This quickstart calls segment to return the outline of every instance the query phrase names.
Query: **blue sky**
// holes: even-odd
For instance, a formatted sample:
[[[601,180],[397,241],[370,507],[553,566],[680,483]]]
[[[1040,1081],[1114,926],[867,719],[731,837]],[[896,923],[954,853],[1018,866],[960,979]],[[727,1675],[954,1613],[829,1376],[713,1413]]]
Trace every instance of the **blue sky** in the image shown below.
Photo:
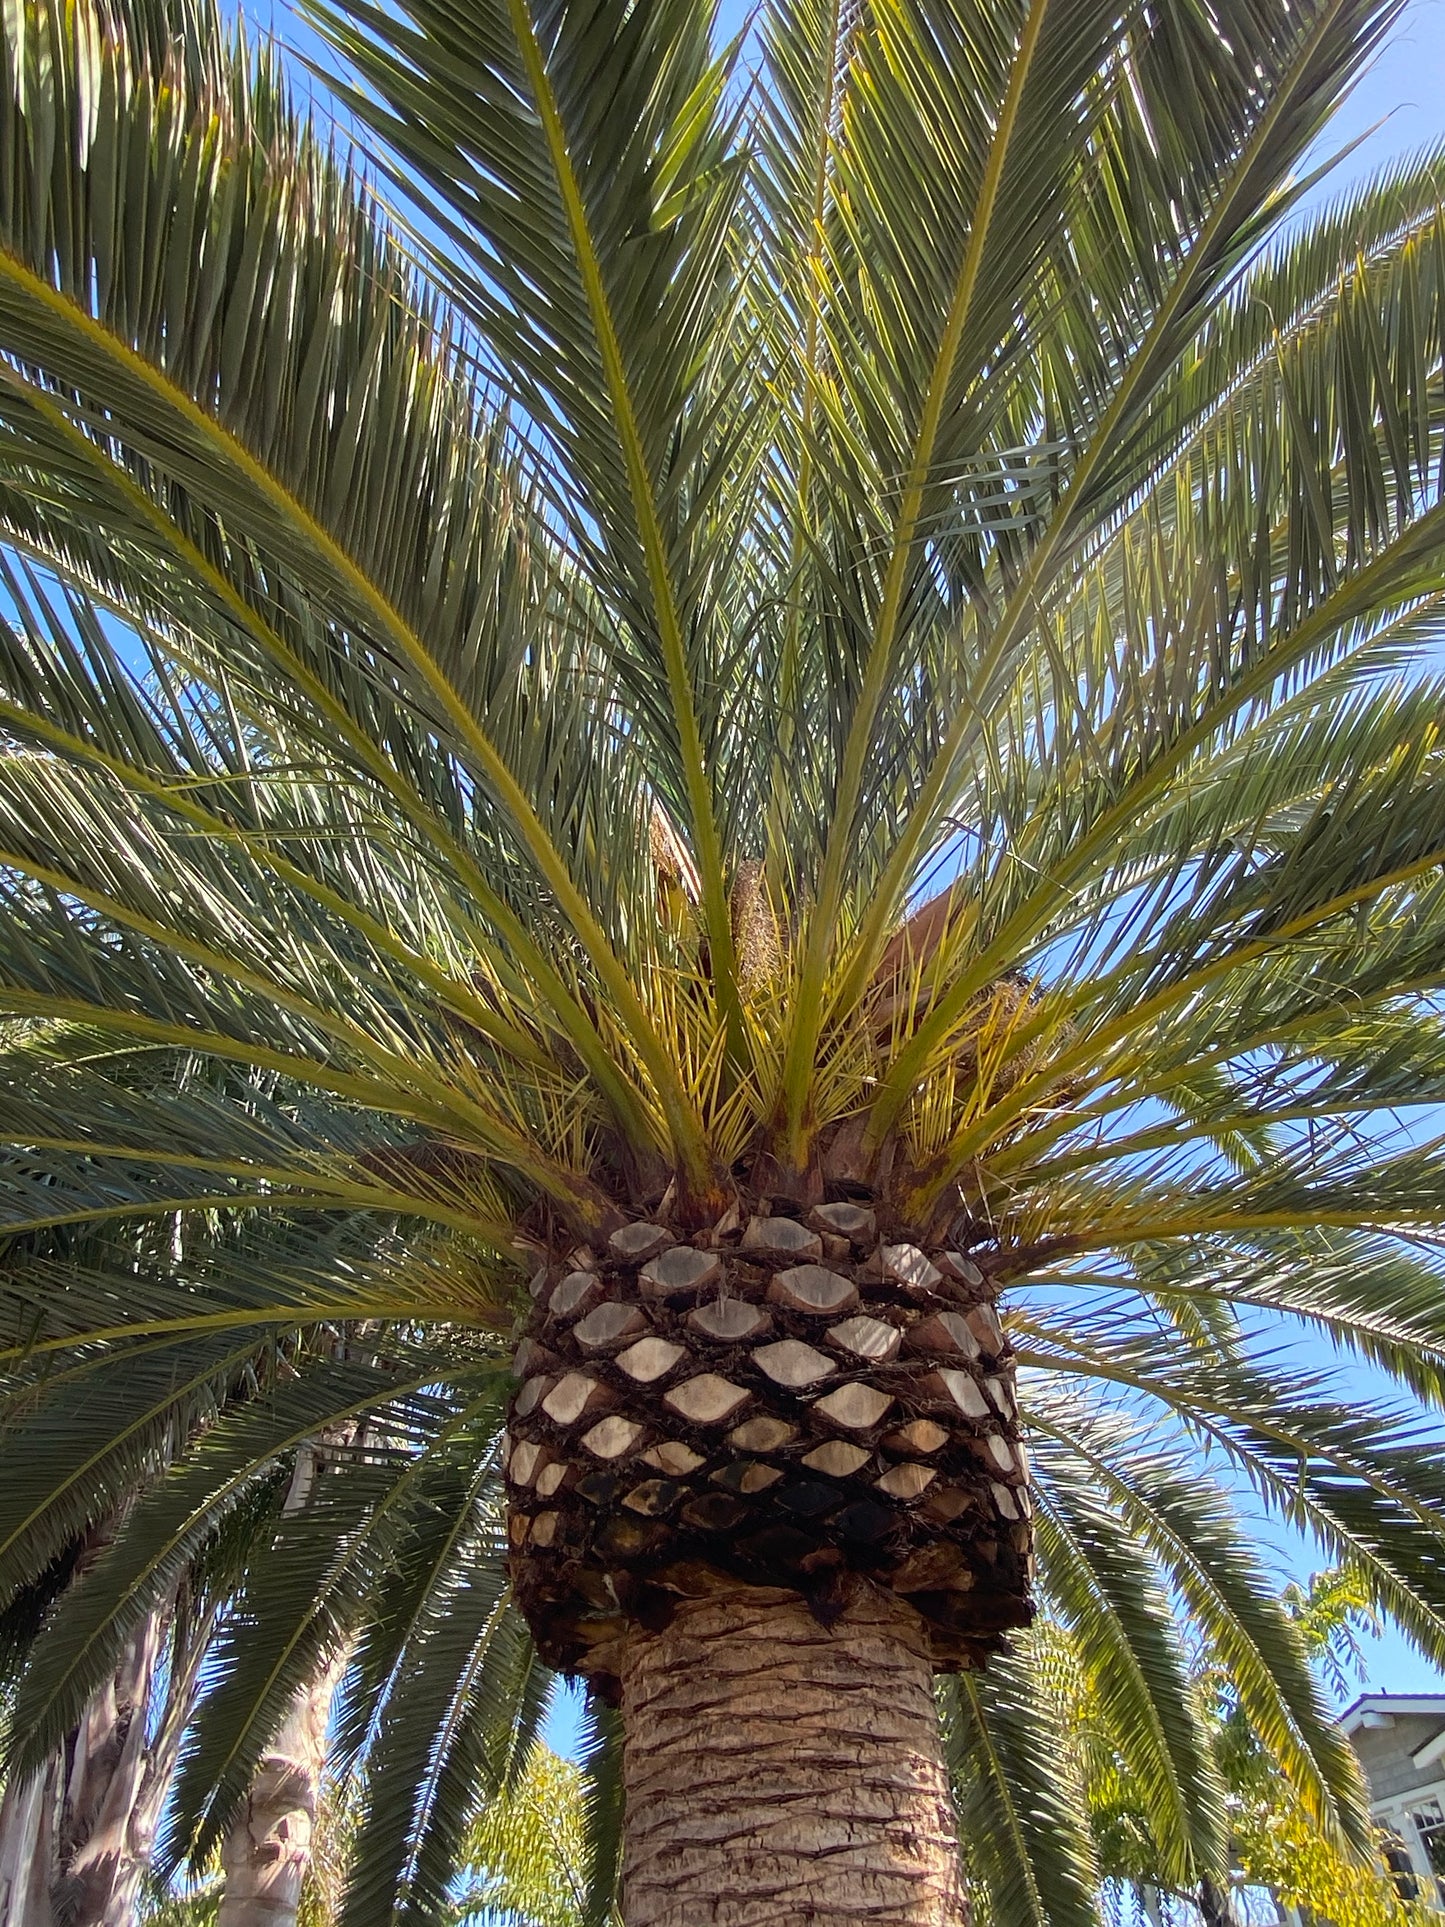
[[[1336,148],[1373,128],[1363,147],[1342,164],[1340,178],[1351,178],[1400,153],[1445,139],[1445,0],[1410,0],[1402,22],[1332,124],[1329,144]]]

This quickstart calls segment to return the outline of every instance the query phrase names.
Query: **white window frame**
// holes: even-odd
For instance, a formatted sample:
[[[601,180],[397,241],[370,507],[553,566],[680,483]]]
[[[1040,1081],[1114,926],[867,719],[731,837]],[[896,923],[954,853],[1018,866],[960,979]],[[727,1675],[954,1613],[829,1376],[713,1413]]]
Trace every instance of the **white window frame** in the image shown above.
[[[1445,1816],[1445,1778],[1418,1787],[1384,1801],[1372,1803],[1371,1812],[1375,1819],[1399,1835],[1410,1858],[1412,1869],[1419,1883],[1421,1899],[1436,1912],[1445,1912],[1445,1901],[1441,1895],[1440,1884],[1445,1877],[1433,1870],[1413,1817],[1413,1810],[1435,1802]]]

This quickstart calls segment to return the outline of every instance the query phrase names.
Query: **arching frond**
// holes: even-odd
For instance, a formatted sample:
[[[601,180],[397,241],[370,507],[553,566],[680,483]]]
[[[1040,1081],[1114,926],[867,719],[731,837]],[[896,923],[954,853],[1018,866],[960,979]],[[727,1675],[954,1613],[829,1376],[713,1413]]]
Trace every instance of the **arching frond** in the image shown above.
[[[1431,664],[1445,610],[1445,159],[1430,152],[1305,212],[1310,145],[1398,15],[1397,1],[771,0],[734,45],[692,0],[308,1],[333,62],[300,112],[284,57],[202,0],[15,0],[0,22],[0,1656],[12,1777],[63,1736],[141,1615],[195,1583],[218,1627],[170,1810],[169,1861],[205,1857],[308,1668],[342,1664],[334,1753],[360,1789],[348,1927],[438,1918],[467,1845],[525,1773],[550,1681],[508,1591],[503,1361],[538,1293],[638,1221],[743,1267],[742,1221],[867,1199],[881,1239],[915,1239],[1008,1318],[1033,1453],[1039,1600],[1080,1660],[1171,1879],[1217,1873],[1227,1820],[1181,1644],[1186,1621],[1331,1854],[1367,1848],[1358,1781],[1242,1518],[1245,1493],[1313,1536],[1428,1654],[1441,1655],[1442,1141],[1426,1114],[1445,1094],[1445,685]],[[941,1689],[952,1773],[983,1920],[1092,1921],[1097,1880],[1040,1638]],[[615,1911],[622,1812],[618,1721],[595,1706],[579,1776],[587,1920]],[[318,1440],[337,1448],[312,1504],[286,1511],[279,1489]],[[995,1555],[1024,1573],[1030,1528],[1011,1486]],[[822,1218],[793,1234],[874,1288]],[[1366,1371],[1349,1396],[1318,1365],[1321,1339]],[[908,1338],[886,1396],[934,1368]]]
[[[1069,1785],[1062,1734],[1050,1730],[1050,1707],[1024,1650],[997,1661],[984,1676],[962,1675],[940,1686],[945,1732],[967,1864],[986,1901],[989,1919],[999,1922],[1068,1923],[1096,1927],[1095,1869],[1076,1794]]]

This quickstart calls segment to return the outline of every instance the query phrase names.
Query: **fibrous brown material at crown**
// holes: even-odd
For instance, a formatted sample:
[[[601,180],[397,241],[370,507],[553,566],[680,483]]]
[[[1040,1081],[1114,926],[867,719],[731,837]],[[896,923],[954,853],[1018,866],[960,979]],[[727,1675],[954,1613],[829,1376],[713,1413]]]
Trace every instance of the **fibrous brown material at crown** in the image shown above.
[[[633,1628],[662,1629],[683,1599],[703,1595],[722,1581],[792,1588],[826,1621],[861,1579],[886,1587],[916,1615],[938,1668],[976,1665],[1030,1615],[1030,1499],[1014,1394],[1014,1364],[984,1272],[965,1255],[880,1234],[868,1205],[838,1201],[797,1216],[742,1209],[711,1232],[685,1237],[665,1224],[629,1223],[605,1250],[572,1252],[540,1268],[532,1282],[534,1309],[520,1351],[506,1447],[514,1589],[547,1662],[615,1696],[619,1645]]]

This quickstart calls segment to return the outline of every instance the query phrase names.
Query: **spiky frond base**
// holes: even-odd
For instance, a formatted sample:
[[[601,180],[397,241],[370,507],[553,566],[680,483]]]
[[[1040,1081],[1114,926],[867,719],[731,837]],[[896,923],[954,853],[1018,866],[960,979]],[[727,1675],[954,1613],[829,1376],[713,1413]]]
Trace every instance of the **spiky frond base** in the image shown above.
[[[614,1234],[606,1252],[575,1251],[538,1270],[506,1443],[514,1590],[548,1663],[612,1692],[618,1645],[632,1625],[665,1626],[680,1599],[727,1579],[797,1589],[823,1618],[840,1609],[858,1575],[890,1587],[918,1613],[940,1670],[976,1665],[1030,1615],[1031,1537],[1027,1465],[1017,1422],[1013,1362],[986,1274],[966,1256],[880,1235],[874,1209],[855,1201],[820,1205],[804,1217],[773,1215],[764,1199],[683,1243],[664,1223],[632,1222]]]

